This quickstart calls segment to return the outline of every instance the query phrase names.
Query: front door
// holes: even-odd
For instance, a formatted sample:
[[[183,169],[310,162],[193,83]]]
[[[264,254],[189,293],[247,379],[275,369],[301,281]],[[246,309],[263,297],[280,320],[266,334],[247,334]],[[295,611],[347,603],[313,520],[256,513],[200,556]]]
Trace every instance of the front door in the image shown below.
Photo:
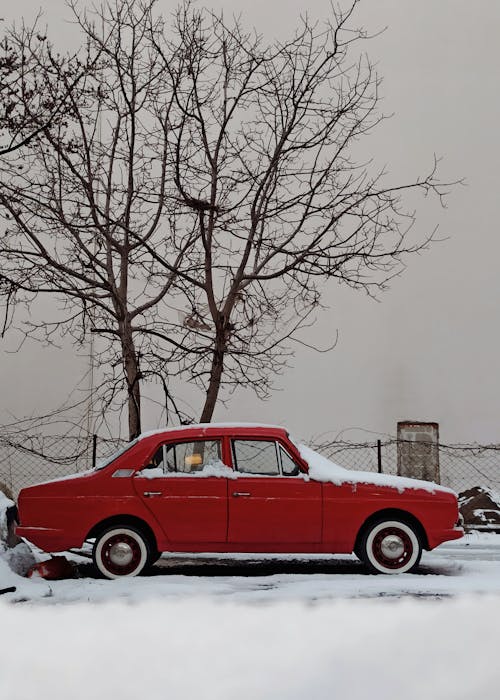
[[[228,544],[261,545],[262,551],[270,551],[274,548],[278,551],[299,551],[302,545],[321,542],[322,528],[322,489],[320,483],[306,480],[284,448],[278,442],[262,440],[234,440],[232,444],[234,469],[238,472],[238,478],[228,482],[228,507],[229,511]]]

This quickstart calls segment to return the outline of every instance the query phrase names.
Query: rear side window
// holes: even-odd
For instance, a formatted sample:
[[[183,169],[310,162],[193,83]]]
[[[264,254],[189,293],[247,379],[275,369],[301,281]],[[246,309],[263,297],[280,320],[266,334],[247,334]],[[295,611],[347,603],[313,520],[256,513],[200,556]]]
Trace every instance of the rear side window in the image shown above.
[[[222,464],[221,457],[221,443],[217,440],[210,441],[197,441],[177,443],[162,445],[157,451],[153,457],[149,466],[159,468],[166,474],[175,472],[188,474],[200,471],[206,466],[212,465],[216,466]]]

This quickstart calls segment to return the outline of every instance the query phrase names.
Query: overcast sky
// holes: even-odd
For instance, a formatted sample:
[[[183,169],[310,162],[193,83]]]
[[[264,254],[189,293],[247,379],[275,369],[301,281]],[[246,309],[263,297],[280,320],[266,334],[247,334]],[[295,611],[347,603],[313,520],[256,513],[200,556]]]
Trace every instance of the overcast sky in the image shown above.
[[[427,172],[435,153],[443,158],[440,175],[445,179],[465,178],[466,186],[454,188],[445,211],[431,202],[423,202],[417,213],[417,227],[423,234],[437,226],[443,241],[422,255],[408,259],[408,268],[376,302],[352,291],[331,285],[324,293],[329,308],[311,332],[311,342],[327,345],[338,329],[338,346],[326,355],[299,348],[292,368],[275,382],[280,389],[264,405],[246,391],[234,396],[227,410],[218,409],[215,419],[254,420],[283,424],[302,437],[326,433],[350,439],[371,438],[369,432],[394,434],[397,420],[408,419],[438,421],[443,442],[500,442],[500,326],[497,311],[500,294],[498,217],[500,144],[500,41],[500,3],[495,1],[429,0],[363,0],[358,8],[356,24],[372,31],[388,27],[366,47],[382,78],[383,111],[395,114],[363,143],[369,157],[388,168],[395,182]],[[69,349],[44,351],[29,343],[14,355],[4,352],[13,348],[12,340],[4,340],[1,367],[1,408],[20,416],[53,408],[72,387],[83,369]],[[209,6],[239,13],[269,39],[291,32],[301,11],[320,18],[328,15],[329,1],[311,0],[307,7],[295,0],[214,1]],[[62,22],[69,14],[63,2],[51,0],[42,4],[52,39],[68,49],[73,30]],[[0,11],[7,23],[24,16],[30,22],[41,3],[19,0]],[[144,428],[156,426],[155,411],[147,410]],[[186,387],[184,399],[195,404],[195,395]],[[165,14],[176,5],[165,1],[159,4]]]

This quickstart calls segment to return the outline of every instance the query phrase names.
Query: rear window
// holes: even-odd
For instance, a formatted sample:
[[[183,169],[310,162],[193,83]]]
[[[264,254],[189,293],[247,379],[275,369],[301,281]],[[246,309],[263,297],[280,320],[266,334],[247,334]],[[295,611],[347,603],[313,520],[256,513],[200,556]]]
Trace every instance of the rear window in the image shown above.
[[[94,469],[94,471],[98,471],[103,469],[109,465],[124,454],[138,442],[140,438],[137,438],[132,441],[121,448],[108,457],[101,460],[99,462]]]

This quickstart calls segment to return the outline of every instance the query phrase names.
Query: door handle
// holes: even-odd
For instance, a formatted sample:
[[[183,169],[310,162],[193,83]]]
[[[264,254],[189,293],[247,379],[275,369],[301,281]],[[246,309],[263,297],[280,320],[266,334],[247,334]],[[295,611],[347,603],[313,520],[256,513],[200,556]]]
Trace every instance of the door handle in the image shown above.
[[[146,497],[162,496],[162,492],[153,492],[147,491],[142,494]]]
[[[234,497],[250,497],[252,493],[248,492],[233,492],[232,495]]]

